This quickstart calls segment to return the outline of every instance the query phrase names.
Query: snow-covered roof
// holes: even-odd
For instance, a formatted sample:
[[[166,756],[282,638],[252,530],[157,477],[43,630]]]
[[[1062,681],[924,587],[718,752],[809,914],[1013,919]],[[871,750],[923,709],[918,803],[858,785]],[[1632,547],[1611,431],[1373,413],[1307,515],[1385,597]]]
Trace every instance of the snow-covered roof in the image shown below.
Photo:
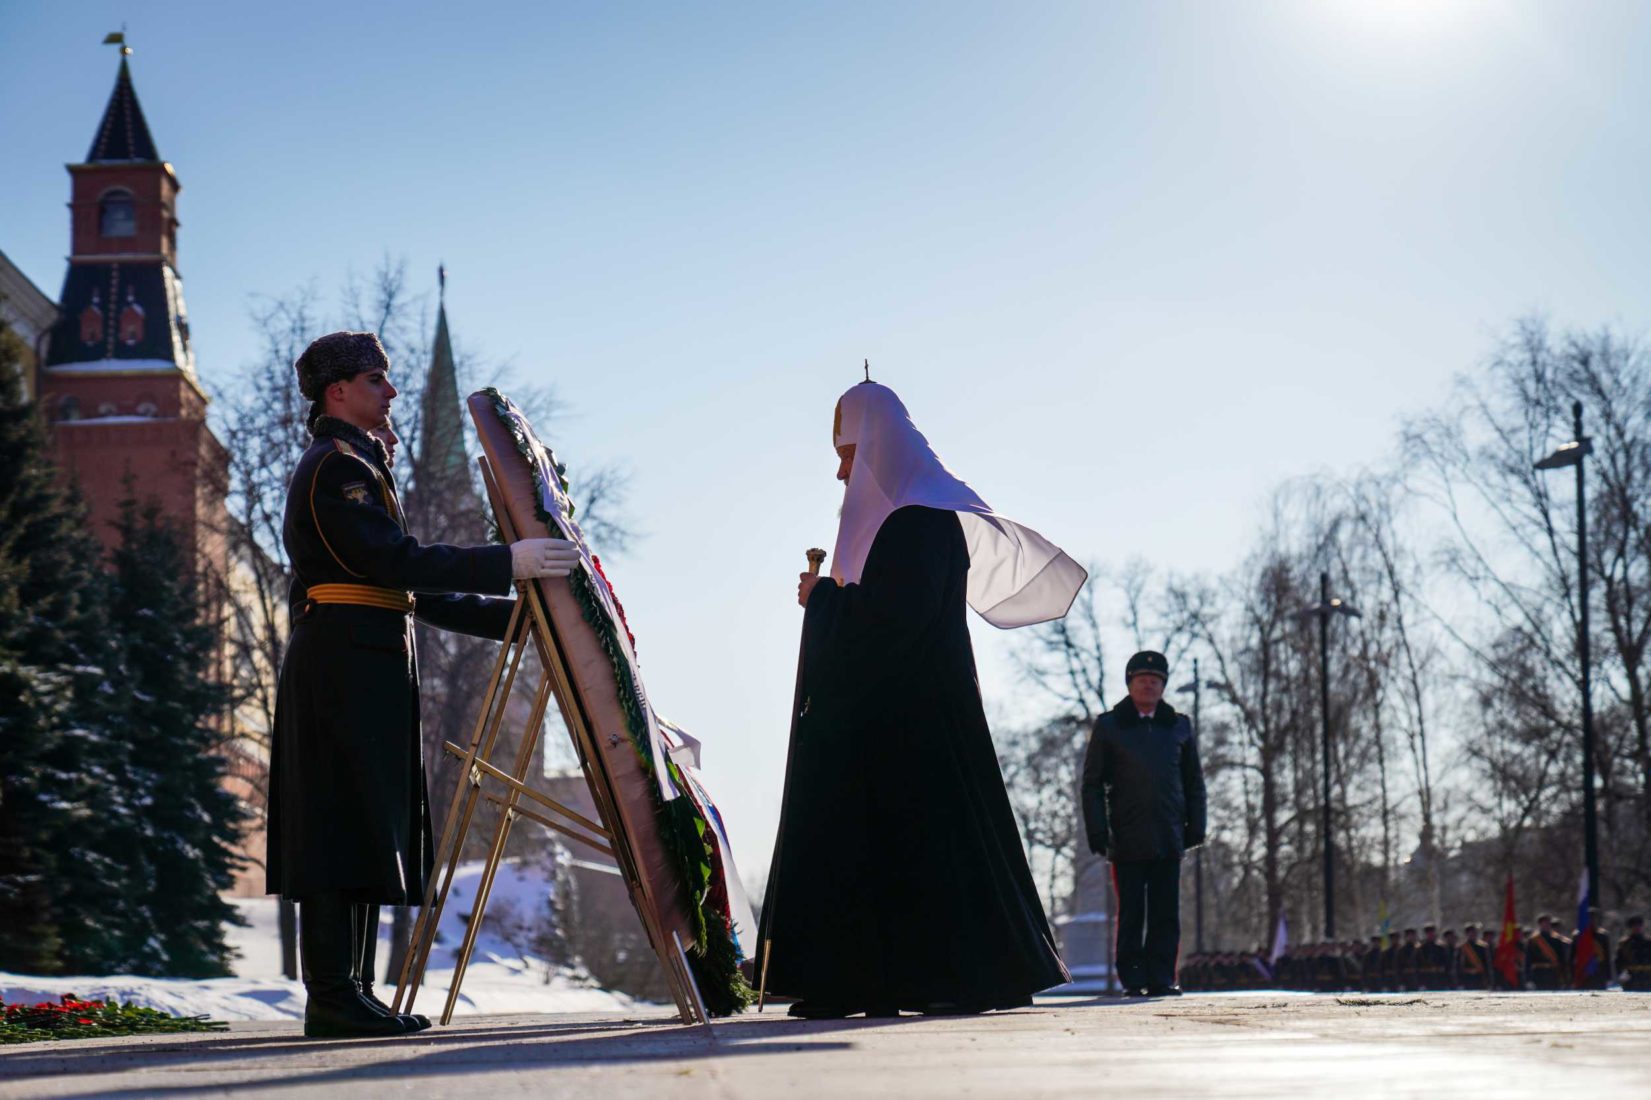
[[[176,372],[179,368],[174,361],[162,359],[122,359],[107,358],[97,360],[56,364],[46,368],[49,374],[115,374]]]

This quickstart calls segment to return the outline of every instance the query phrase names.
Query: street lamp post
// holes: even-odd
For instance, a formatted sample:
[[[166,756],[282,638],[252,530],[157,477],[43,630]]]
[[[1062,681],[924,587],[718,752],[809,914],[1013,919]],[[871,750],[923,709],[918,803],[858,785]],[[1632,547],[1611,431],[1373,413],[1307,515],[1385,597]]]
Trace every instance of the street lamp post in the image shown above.
[[[1323,842],[1324,937],[1328,940],[1335,938],[1334,887],[1334,842],[1332,830],[1331,795],[1331,727],[1330,722],[1328,632],[1330,618],[1335,615],[1361,618],[1361,613],[1343,600],[1329,596],[1329,572],[1320,572],[1320,603],[1299,613],[1302,617],[1315,616],[1319,623],[1322,781],[1321,824]]]
[[[1574,438],[1534,465],[1535,469],[1543,471],[1574,467],[1576,480],[1578,601],[1579,605],[1578,654],[1581,666],[1583,757],[1583,795],[1585,862],[1587,874],[1587,906],[1591,920],[1595,913],[1599,889],[1595,763],[1591,678],[1591,641],[1589,623],[1585,473],[1585,457],[1592,453],[1592,442],[1583,432],[1582,402],[1576,400],[1572,405]]]
[[[1204,921],[1204,846],[1200,846],[1195,853],[1195,949],[1200,955],[1205,951]],[[1205,685],[1201,678],[1198,659],[1194,657],[1192,682],[1180,686],[1179,691],[1191,691],[1193,695],[1193,709],[1192,720],[1195,744],[1201,735],[1201,690]]]

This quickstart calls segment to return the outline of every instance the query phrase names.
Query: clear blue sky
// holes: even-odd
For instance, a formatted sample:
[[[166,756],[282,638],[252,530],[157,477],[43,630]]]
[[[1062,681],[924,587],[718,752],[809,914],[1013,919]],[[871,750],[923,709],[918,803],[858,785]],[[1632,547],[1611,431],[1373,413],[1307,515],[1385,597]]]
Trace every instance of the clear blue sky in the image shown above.
[[[652,696],[700,737],[748,878],[763,874],[778,806],[799,613],[791,601],[804,547],[832,544],[838,495],[828,437],[832,402],[869,355],[878,378],[899,390],[942,456],[1000,510],[1039,528],[1078,556],[1111,564],[1139,555],[1172,570],[1223,569],[1243,553],[1268,490],[1290,475],[1382,461],[1400,415],[1445,399],[1449,375],[1478,361],[1511,317],[1537,308],[1559,322],[1643,329],[1650,294],[1651,6],[1626,3],[878,3],[868,4],[34,3],[0,0],[0,247],[55,296],[67,247],[65,163],[85,155],[117,62],[101,35],[127,23],[136,85],[159,147],[182,178],[180,256],[202,375],[222,380],[253,355],[248,300],[403,254],[421,279],[448,262],[450,320],[465,345],[556,387],[577,411],[552,440],[573,469],[623,459],[636,473],[635,510],[651,537],[611,571],[637,632]],[[984,689],[995,714],[1033,706],[1009,676],[1004,638],[977,621]]]

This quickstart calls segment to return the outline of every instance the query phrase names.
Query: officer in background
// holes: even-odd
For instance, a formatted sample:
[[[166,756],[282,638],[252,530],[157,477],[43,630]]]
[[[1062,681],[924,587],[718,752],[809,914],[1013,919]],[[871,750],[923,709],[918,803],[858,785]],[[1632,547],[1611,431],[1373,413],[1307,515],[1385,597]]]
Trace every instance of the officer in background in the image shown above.
[[[1492,983],[1492,950],[1489,944],[1482,939],[1480,925],[1470,921],[1463,929],[1465,938],[1459,949],[1458,973],[1461,988],[1472,990],[1490,990]]]
[[[292,630],[280,672],[271,756],[267,862],[268,890],[299,903],[302,976],[306,987],[305,1035],[334,1038],[404,1035],[430,1026],[425,1017],[393,1013],[372,992],[378,906],[421,904],[433,857],[419,720],[418,676],[410,626],[413,615],[443,629],[502,639],[514,602],[506,596],[514,579],[566,576],[579,561],[578,548],[561,539],[526,539],[507,547],[422,544],[407,530],[385,447],[370,432],[388,427],[395,390],[383,346],[372,333],[337,332],[315,340],[295,363],[300,391],[311,403],[308,425],[313,439],[290,480],[282,538],[294,572],[288,601]]]
[[[1645,934],[1645,918],[1635,914],[1627,920],[1627,933],[1617,946],[1615,962],[1624,992],[1651,992],[1651,939]]]
[[[1613,965],[1615,945],[1611,938],[1611,931],[1602,924],[1594,930],[1594,964],[1590,973],[1576,974],[1576,946],[1581,930],[1572,930],[1572,974],[1574,987],[1578,989],[1603,990],[1609,988],[1615,972]]]
[[[1423,939],[1416,949],[1415,954],[1416,983],[1413,988],[1432,991],[1449,989],[1449,974],[1450,954],[1439,939],[1437,926],[1428,923],[1423,929]]]
[[[1395,989],[1402,991],[1416,991],[1421,989],[1420,968],[1420,945],[1416,928],[1406,928],[1396,954],[1395,965],[1397,983]]]
[[[1082,783],[1082,803],[1090,848],[1111,862],[1119,901],[1115,965],[1124,990],[1155,996],[1179,995],[1175,974],[1180,936],[1179,880],[1183,853],[1204,843],[1206,830],[1206,790],[1191,722],[1161,699],[1168,679],[1167,659],[1161,653],[1143,650],[1126,662],[1127,697],[1097,719],[1086,754]]]
[[[1571,941],[1553,928],[1552,918],[1545,914],[1538,916],[1538,929],[1527,942],[1525,956],[1527,980],[1538,990],[1557,990],[1569,988],[1571,984]]]
[[[1461,989],[1459,944],[1455,930],[1448,927],[1442,934],[1441,941],[1445,955],[1445,976],[1443,989],[1452,990]]]
[[[1388,953],[1382,947],[1382,936],[1378,934],[1370,936],[1367,951],[1364,957],[1362,989],[1367,992],[1381,992],[1387,988],[1385,966]]]

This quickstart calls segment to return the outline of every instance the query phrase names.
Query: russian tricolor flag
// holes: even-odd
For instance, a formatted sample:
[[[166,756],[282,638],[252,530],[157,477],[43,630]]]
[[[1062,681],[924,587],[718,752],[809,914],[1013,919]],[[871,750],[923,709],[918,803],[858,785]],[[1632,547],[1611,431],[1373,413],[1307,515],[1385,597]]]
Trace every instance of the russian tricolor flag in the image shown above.
[[[1585,867],[1581,879],[1578,904],[1577,933],[1573,948],[1573,969],[1574,985],[1581,987],[1585,979],[1593,976],[1600,965],[1591,918],[1591,893],[1588,873]]]

